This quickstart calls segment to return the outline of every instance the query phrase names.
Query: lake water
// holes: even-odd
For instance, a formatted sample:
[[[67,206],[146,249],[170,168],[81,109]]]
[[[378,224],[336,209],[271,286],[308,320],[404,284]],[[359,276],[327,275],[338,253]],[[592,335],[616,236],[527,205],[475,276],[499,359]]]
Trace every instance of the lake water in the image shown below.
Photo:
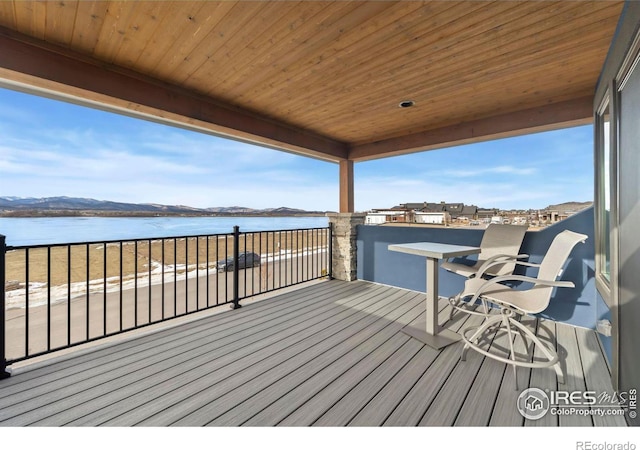
[[[328,217],[156,217],[134,218],[76,217],[57,217],[55,218],[0,218],[0,234],[5,235],[9,246],[83,242],[107,240],[121,240],[142,238],[169,237],[226,233],[233,233],[233,226],[238,225],[241,231],[261,231],[306,228],[324,227],[328,226]]]

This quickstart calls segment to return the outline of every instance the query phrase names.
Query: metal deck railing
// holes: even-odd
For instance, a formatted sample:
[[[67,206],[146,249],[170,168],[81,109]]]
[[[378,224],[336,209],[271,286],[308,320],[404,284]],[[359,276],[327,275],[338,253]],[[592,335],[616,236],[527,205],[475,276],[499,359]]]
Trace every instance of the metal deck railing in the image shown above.
[[[236,226],[233,233],[22,246],[5,246],[5,236],[0,236],[0,297],[3,301],[0,323],[0,373],[7,375],[5,368],[14,363],[226,304],[238,309],[241,300],[261,294],[324,277],[331,277],[331,227],[249,232],[243,232]]]

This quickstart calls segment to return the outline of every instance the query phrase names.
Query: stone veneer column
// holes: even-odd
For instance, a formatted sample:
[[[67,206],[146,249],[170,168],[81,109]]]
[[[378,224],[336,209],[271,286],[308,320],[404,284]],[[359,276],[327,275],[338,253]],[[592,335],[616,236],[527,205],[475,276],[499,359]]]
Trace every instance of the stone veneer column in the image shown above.
[[[362,213],[329,213],[327,215],[333,227],[332,250],[332,275],[335,279],[347,281],[352,281],[357,279],[357,256],[356,252],[357,246],[357,232],[356,227],[365,223],[366,214]]]

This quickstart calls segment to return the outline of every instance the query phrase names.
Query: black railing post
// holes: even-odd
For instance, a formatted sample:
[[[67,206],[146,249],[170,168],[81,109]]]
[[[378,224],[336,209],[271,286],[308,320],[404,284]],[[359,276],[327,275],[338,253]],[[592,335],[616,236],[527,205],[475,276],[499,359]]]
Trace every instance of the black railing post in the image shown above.
[[[11,374],[5,369],[7,368],[6,351],[6,325],[5,310],[6,306],[5,283],[5,270],[6,266],[5,262],[6,252],[6,237],[0,234],[0,297],[1,301],[0,310],[0,379],[8,378]]]
[[[328,279],[331,280],[333,279],[332,272],[333,259],[332,254],[333,242],[332,244],[333,236],[333,223],[329,221],[328,232]]]
[[[242,307],[239,303],[239,269],[238,265],[239,261],[239,226],[234,226],[233,241],[233,302],[230,309],[236,309]]]

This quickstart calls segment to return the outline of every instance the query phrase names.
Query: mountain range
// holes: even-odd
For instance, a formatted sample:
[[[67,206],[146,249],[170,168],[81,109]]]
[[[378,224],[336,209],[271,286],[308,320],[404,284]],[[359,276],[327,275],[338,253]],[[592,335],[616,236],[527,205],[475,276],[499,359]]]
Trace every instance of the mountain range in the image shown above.
[[[259,215],[280,216],[303,215],[324,215],[325,211],[307,211],[299,209],[284,207],[261,209],[256,209],[238,206],[222,207],[198,208],[182,205],[173,205],[151,204],[147,203],[139,204],[118,202],[61,196],[62,197],[32,198],[10,197],[0,197],[0,216],[24,216],[73,215],[119,215],[123,216],[134,215],[232,215]]]

